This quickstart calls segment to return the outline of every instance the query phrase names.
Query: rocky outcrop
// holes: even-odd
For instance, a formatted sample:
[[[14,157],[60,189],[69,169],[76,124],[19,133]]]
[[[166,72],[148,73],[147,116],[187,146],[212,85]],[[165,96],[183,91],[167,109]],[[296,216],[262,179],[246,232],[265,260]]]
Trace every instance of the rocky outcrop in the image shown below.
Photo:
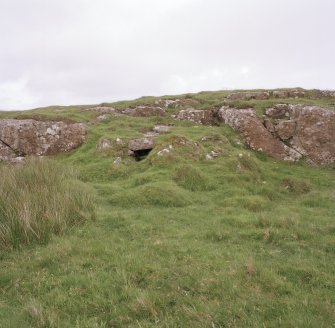
[[[335,162],[335,111],[317,106],[297,105],[279,104],[266,110],[263,121],[258,118],[254,110],[250,108],[246,109],[238,109],[225,106],[221,108],[218,112],[219,119],[229,125],[240,133],[245,143],[252,149],[264,152],[269,155],[277,159],[293,161],[298,160],[304,156],[312,163],[317,164],[330,164]]]
[[[13,158],[29,155],[35,155],[39,156],[46,155],[53,155],[62,152],[67,152],[81,145],[85,138],[85,125],[78,123],[70,123],[50,121],[39,121],[31,119],[18,120],[12,119],[7,119],[3,120],[0,120],[0,160],[9,160]]]
[[[283,160],[294,161],[298,160],[302,157],[301,154],[287,146],[282,142],[274,137],[265,127],[259,119],[257,118],[255,110],[251,108],[245,109],[237,109],[224,106],[218,112],[219,119],[230,126],[234,129],[237,130],[242,137],[244,141],[251,149],[264,152],[269,155],[277,159]]]
[[[298,90],[286,90],[284,91],[279,91],[267,92],[263,91],[257,92],[240,92],[232,93],[227,96],[227,99],[232,100],[249,100],[253,99],[260,100],[266,100],[272,98],[270,97],[277,98],[300,98],[305,97],[305,92]]]
[[[97,106],[99,107],[94,107],[86,109],[86,111],[96,112],[102,114],[108,114],[115,115],[119,115],[119,113],[115,108],[111,107]]]
[[[159,99],[155,100],[155,105],[161,106],[167,108],[180,108],[191,107],[199,105],[200,103],[198,100],[190,98],[184,98],[180,99]]]
[[[312,162],[316,164],[329,164],[335,162],[335,110],[324,108],[318,106],[296,105],[279,104],[271,108],[267,109],[265,113],[266,119],[270,120],[275,130],[271,131],[274,137],[287,142],[289,146],[308,158]]]
[[[271,93],[262,91],[263,92],[240,92],[232,93],[227,96],[227,99],[234,100],[249,100],[254,99],[261,100],[265,100],[270,98],[270,94]]]
[[[335,98],[335,90],[315,90],[315,97],[318,98],[326,97],[329,98]]]
[[[165,111],[163,108],[159,107],[142,106],[138,106],[134,108],[128,108],[122,111],[122,113],[128,115],[136,117],[142,117],[159,116],[163,116],[165,115]]]
[[[214,116],[212,111],[210,110],[198,110],[191,108],[190,108],[183,110],[179,111],[179,112],[176,117],[177,120],[182,120],[191,121],[198,124],[211,125],[214,123]]]
[[[275,98],[301,98],[305,97],[305,92],[298,90],[289,90],[287,91],[273,91],[272,95],[274,99]]]

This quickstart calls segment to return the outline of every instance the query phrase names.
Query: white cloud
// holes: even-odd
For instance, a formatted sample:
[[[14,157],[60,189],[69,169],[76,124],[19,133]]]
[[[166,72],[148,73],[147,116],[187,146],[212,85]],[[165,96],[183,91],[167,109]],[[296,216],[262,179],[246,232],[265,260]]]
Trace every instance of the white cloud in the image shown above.
[[[22,91],[7,91],[0,97],[0,109],[29,108],[33,106],[56,104],[96,103],[146,95],[154,95],[228,88],[290,87],[299,86],[310,88],[335,88],[335,44],[332,40],[335,23],[333,16],[335,5],[332,0],[310,0],[307,5],[304,0],[146,0],[28,0],[0,0],[0,85],[20,85]]]
[[[11,81],[7,81],[0,84],[0,102],[1,106],[0,110],[13,109],[19,109],[27,107],[33,107],[37,105],[39,100],[38,97],[34,96],[31,92],[28,87],[28,80],[24,77],[19,78],[19,79]]]

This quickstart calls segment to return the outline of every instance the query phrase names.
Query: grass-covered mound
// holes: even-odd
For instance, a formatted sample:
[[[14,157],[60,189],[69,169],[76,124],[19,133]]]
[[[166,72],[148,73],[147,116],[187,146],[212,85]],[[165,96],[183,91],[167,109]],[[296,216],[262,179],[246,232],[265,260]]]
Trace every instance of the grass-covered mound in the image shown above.
[[[45,159],[41,160],[31,160],[22,165],[12,166],[0,166],[0,248],[4,249],[15,248],[24,244],[29,244],[33,242],[44,243],[49,240],[51,234],[61,234],[69,227],[90,220],[94,217],[94,197],[91,190],[77,179],[74,173],[58,164],[54,162]]]
[[[86,182],[86,186],[76,180],[82,192],[87,187],[95,188],[98,196],[97,219],[94,223],[77,227],[64,235],[56,236],[47,244],[0,253],[0,327],[107,328],[120,327],[331,327],[335,321],[334,293],[335,257],[334,237],[335,189],[334,169],[325,167],[319,168],[308,165],[302,161],[298,163],[282,162],[247,149],[233,130],[223,124],[212,127],[177,121],[172,118],[180,108],[168,108],[166,117],[139,118],[122,116],[98,123],[95,119],[97,113],[85,111],[87,107],[78,107],[58,108],[35,109],[31,113],[49,116],[62,116],[89,123],[86,141],[78,150],[53,158],[59,165],[76,167],[79,179]],[[145,160],[138,162],[126,153],[128,139],[141,137],[158,122],[172,125],[170,132],[156,137],[156,146]],[[176,98],[197,100],[197,109],[222,106],[227,91],[180,96]],[[330,98],[307,98],[303,99],[281,99],[280,102],[335,106],[335,100]],[[148,103],[153,104],[157,99],[152,97],[112,104],[117,110]],[[279,102],[277,98],[264,101],[251,100],[246,104],[254,106],[260,116],[265,108]],[[96,144],[104,138],[112,140],[113,147],[107,150],[97,150]],[[53,174],[44,179],[45,188],[53,188]],[[206,160],[205,156],[213,151],[219,155],[212,160]],[[13,187],[13,192],[19,200],[20,189]],[[66,172],[63,182],[73,180]],[[3,117],[16,116],[12,113],[0,113]],[[162,157],[157,154],[163,149],[169,149]],[[121,164],[114,164],[116,157],[122,157]],[[123,146],[116,143],[117,138],[123,139]],[[50,198],[42,195],[44,204]],[[45,208],[51,208],[52,203],[46,203]],[[8,175],[8,168],[1,176]]]

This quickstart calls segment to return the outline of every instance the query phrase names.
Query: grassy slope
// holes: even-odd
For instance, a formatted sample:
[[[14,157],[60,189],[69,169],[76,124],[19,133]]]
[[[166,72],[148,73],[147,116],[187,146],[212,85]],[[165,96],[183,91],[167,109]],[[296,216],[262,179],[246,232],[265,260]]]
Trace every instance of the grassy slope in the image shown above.
[[[80,172],[82,180],[95,187],[100,197],[98,221],[75,229],[63,237],[56,237],[46,246],[34,246],[24,250],[0,254],[0,327],[261,327],[330,327],[335,321],[334,239],[335,187],[334,171],[328,168],[313,168],[303,163],[293,164],[280,162],[248,150],[239,143],[236,134],[226,126],[208,127],[197,127],[188,122],[173,122],[168,114],[166,118],[113,118],[107,122],[90,125],[87,142],[78,150],[68,155],[56,156],[56,160],[75,166]],[[176,135],[188,138],[199,143],[198,154],[175,143],[172,157],[158,159],[155,150],[142,163],[127,159],[117,168],[112,161],[125,150],[116,148],[104,153],[96,152],[95,145],[101,137],[126,139],[141,136],[141,132],[150,129],[155,122],[175,123],[171,133],[158,138],[158,149],[175,142]],[[33,114],[65,117],[80,121],[91,121],[95,114],[82,112],[82,106],[64,108],[64,112],[54,112],[54,108],[33,110]],[[210,92],[190,96],[202,101],[200,108],[222,105],[225,92]],[[278,102],[297,102],[296,100],[251,101],[260,114],[265,107]],[[200,155],[214,149],[219,149],[223,155],[210,162],[204,161]],[[334,106],[335,99],[306,99],[299,102]],[[119,109],[131,104],[152,102],[154,98],[145,98],[134,102],[113,104]],[[2,118],[17,114],[1,113]],[[173,114],[177,110],[170,109],[169,114]],[[200,141],[206,135],[207,141]]]

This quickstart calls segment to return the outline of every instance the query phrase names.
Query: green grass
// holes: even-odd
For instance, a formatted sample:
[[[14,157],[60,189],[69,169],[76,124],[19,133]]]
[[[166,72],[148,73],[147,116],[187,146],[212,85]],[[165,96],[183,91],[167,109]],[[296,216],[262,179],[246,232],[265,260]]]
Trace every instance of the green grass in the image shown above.
[[[251,152],[242,145],[237,135],[227,126],[205,127],[183,122],[177,122],[169,116],[162,118],[132,118],[116,117],[107,122],[90,124],[87,142],[75,152],[53,157],[61,165],[75,167],[86,187],[95,188],[97,195],[97,220],[74,228],[59,236],[52,234],[47,245],[33,245],[20,249],[0,251],[0,327],[245,327],[333,327],[335,320],[335,222],[335,186],[334,169],[310,167],[303,162],[295,164],[277,161],[258,153]],[[127,141],[161,121],[175,124],[170,133],[158,137],[157,146],[144,161],[137,162],[126,155]],[[224,101],[225,91],[190,95],[202,101],[201,106],[217,104]],[[95,145],[102,138],[113,139],[122,138],[126,144],[106,151],[97,151]],[[221,155],[212,161],[206,161],[203,156],[212,150],[218,151]],[[159,157],[156,152],[171,145],[172,149],[168,156]],[[332,99],[310,99],[310,103],[331,104]],[[76,108],[65,108],[61,115],[71,117]],[[118,155],[124,159],[118,167],[112,163]],[[89,113],[78,112],[87,121],[94,119]],[[155,98],[144,98],[131,103],[153,102]],[[50,109],[39,109],[39,114],[50,115]],[[260,111],[264,103],[252,101]],[[125,108],[129,102],[114,104]],[[169,114],[174,114],[178,109],[169,109]]]
[[[1,177],[0,184],[0,250],[6,250],[19,247],[23,244],[27,245],[34,242],[45,243],[49,240],[52,233],[61,234],[69,227],[88,220],[94,217],[94,201],[93,192],[70,172],[59,165],[45,159],[35,160],[30,160],[24,165],[0,167],[0,173]]]

